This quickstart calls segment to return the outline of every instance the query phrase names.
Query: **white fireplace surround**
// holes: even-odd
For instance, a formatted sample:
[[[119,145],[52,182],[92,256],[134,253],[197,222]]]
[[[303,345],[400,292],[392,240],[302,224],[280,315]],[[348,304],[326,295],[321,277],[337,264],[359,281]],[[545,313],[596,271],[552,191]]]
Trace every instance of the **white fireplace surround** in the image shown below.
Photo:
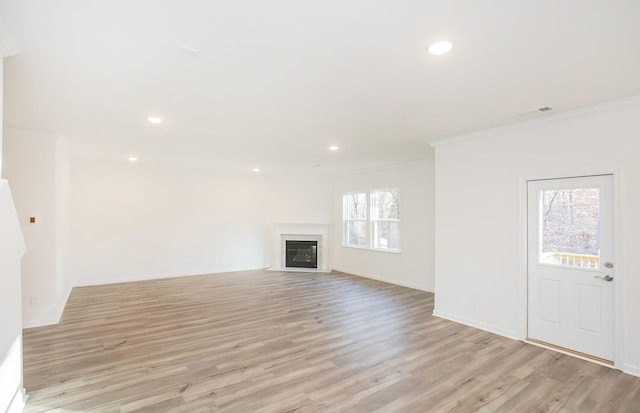
[[[295,224],[279,223],[274,225],[274,229],[272,241],[272,266],[268,269],[276,271],[317,272],[330,272],[329,257],[329,224]],[[286,240],[318,241],[318,255],[317,259],[318,263],[318,268],[310,268],[286,267]]]

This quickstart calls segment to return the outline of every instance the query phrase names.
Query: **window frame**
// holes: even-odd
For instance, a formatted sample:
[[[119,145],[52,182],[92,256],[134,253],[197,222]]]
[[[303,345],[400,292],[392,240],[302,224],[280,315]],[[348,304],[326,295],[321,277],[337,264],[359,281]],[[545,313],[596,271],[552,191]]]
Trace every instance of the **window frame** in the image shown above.
[[[342,195],[342,247],[362,249],[392,253],[402,253],[402,222],[401,218],[402,214],[401,190],[400,187],[389,187],[385,188],[379,188],[367,190],[344,191]],[[373,204],[373,197],[375,193],[386,192],[392,191],[397,191],[398,195],[398,219],[374,219],[371,212]],[[386,223],[384,222],[397,223],[398,231],[398,248],[389,248],[376,246],[376,239],[374,239],[375,229],[376,223]],[[365,219],[350,219],[346,218],[346,196],[355,194],[365,194],[366,204]],[[348,222],[365,222],[366,232],[366,241],[365,245],[347,244],[348,239],[347,232],[349,227]]]

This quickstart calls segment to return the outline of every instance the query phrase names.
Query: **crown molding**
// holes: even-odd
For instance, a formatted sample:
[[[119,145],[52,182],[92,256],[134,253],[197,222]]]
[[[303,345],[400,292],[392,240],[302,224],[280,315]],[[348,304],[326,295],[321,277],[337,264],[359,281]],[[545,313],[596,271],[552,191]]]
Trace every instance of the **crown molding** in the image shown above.
[[[634,105],[640,103],[640,95],[635,95],[630,97],[584,107],[536,119],[519,122],[491,128],[429,141],[429,144],[435,149],[452,145],[459,143],[481,139],[489,135],[512,130],[516,130],[564,119],[574,118],[597,112],[625,106]]]

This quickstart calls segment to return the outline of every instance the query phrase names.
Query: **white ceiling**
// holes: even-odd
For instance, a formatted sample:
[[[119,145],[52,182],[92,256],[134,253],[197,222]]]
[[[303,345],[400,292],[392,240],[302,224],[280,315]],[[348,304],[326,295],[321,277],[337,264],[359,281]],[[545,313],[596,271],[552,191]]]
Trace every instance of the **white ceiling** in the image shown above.
[[[431,140],[529,119],[517,115],[544,106],[553,106],[552,114],[640,94],[640,0],[504,0],[500,1],[404,0],[334,0],[312,1],[288,0],[134,0],[0,0],[0,19],[22,53],[5,60],[5,126],[32,129],[64,134],[76,159],[124,162],[133,153],[144,163],[248,172],[257,165],[266,173],[337,172],[392,165],[432,157]],[[448,55],[434,56],[424,53],[430,42],[445,38],[454,41],[454,49]],[[154,126],[145,120],[151,114],[164,118],[163,124]],[[336,153],[327,149],[332,143],[341,147]],[[179,46],[199,49],[197,55]]]

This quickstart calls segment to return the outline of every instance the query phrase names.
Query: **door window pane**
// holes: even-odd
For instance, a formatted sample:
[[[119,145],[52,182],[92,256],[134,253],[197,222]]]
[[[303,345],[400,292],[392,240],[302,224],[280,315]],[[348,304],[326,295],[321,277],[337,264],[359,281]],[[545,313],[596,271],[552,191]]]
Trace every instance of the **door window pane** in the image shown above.
[[[598,188],[586,188],[582,189],[550,190],[540,190],[541,215],[540,262],[574,267],[599,268],[599,220],[600,192]]]

